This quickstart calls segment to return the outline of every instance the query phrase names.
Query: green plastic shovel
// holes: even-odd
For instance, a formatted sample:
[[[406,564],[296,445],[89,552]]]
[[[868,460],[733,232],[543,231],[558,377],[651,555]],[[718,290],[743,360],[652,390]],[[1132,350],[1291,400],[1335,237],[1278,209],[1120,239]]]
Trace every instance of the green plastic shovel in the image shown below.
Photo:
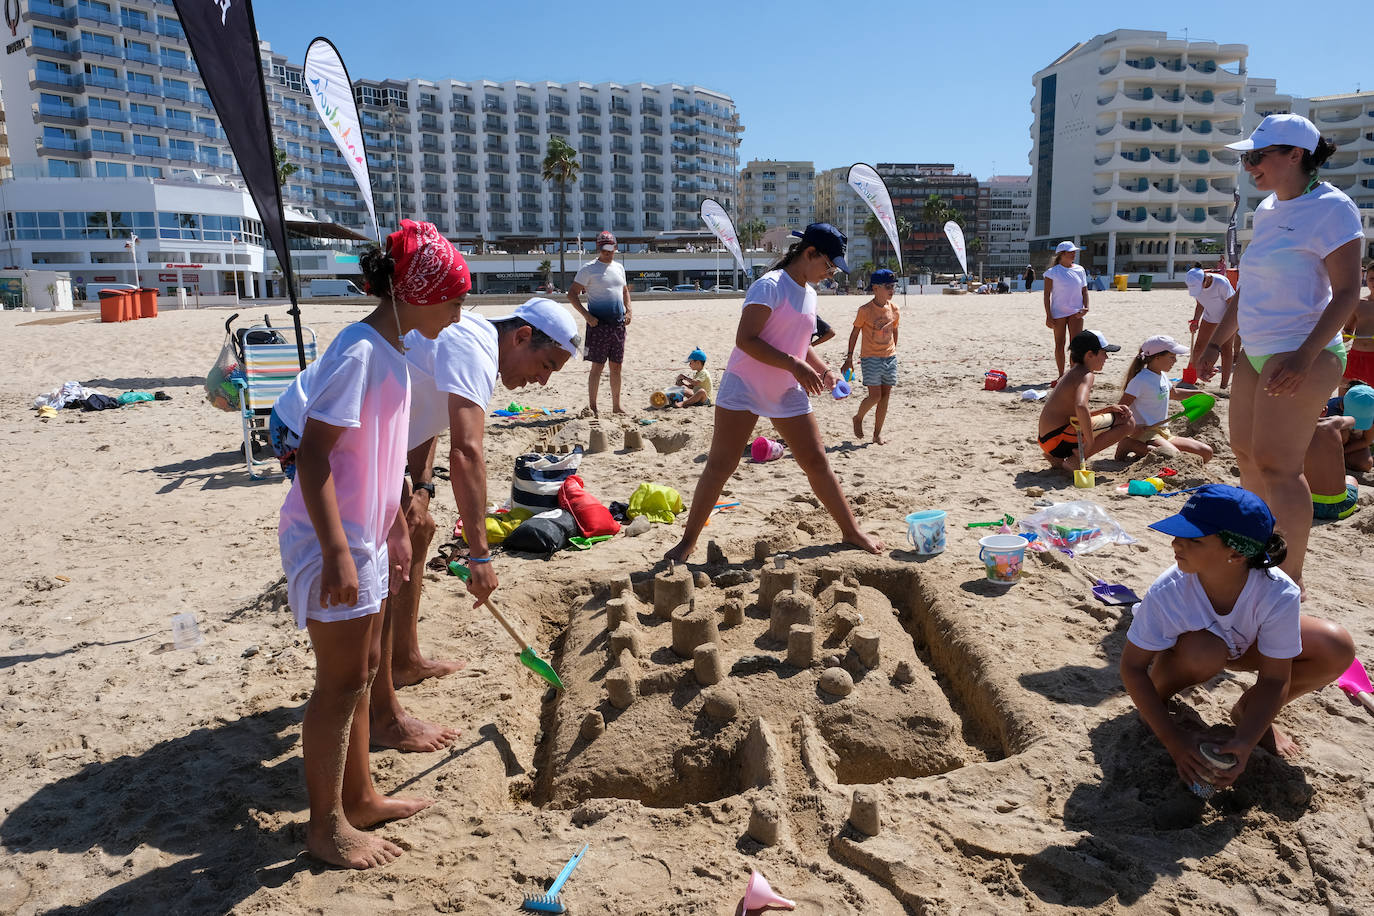
[[[1169,417],[1167,423],[1179,417],[1186,417],[1190,423],[1194,423],[1211,411],[1216,403],[1216,398],[1210,394],[1198,393],[1183,399],[1180,403],[1184,410]]]
[[[491,612],[521,648],[519,659],[523,665],[560,691],[565,689],[563,683],[550,664],[541,659],[505,616],[490,600],[486,599],[483,603]]]

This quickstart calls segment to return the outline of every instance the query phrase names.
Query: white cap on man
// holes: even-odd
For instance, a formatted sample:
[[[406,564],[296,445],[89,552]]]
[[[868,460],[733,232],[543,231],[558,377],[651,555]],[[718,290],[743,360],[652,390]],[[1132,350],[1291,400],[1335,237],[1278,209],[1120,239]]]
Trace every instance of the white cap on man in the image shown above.
[[[517,318],[526,322],[549,337],[559,346],[575,357],[581,354],[581,338],[577,331],[577,324],[569,311],[554,301],[540,297],[535,297],[518,306],[511,314],[490,319],[495,322],[510,318]]]
[[[1320,133],[1316,126],[1304,116],[1293,114],[1274,114],[1265,117],[1250,136],[1243,140],[1227,144],[1227,148],[1240,151],[1244,151],[1280,145],[1302,148],[1310,152],[1315,151],[1321,139]]]
[[[1185,276],[1185,285],[1190,295],[1197,298],[1203,288],[1206,276],[1205,271],[1199,267],[1195,267],[1188,270]]]

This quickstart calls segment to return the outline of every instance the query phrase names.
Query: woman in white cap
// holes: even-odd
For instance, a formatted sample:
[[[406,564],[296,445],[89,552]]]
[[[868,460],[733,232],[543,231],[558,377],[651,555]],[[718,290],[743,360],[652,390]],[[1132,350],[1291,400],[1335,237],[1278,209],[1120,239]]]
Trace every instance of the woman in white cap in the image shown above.
[[[1057,371],[1056,382],[1065,372],[1067,342],[1083,330],[1084,318],[1089,309],[1088,278],[1083,267],[1075,263],[1076,255],[1080,248],[1067,239],[1057,245],[1053,263],[1043,274],[1044,285],[1043,300],[1046,316],[1046,326],[1053,330]]]
[[[1261,496],[1272,509],[1290,547],[1281,568],[1300,584],[1312,515],[1311,491],[1303,474],[1303,460],[1324,403],[1339,383],[1346,362],[1341,332],[1356,307],[1360,289],[1360,259],[1363,234],[1359,209],[1346,194],[1318,178],[1317,170],[1336,149],[1309,120],[1296,114],[1266,116],[1250,137],[1233,144],[1257,189],[1271,193],[1255,208],[1252,239],[1241,258],[1238,290],[1196,367],[1203,378],[1209,378],[1223,346],[1239,331],[1243,357],[1235,367],[1230,408],[1230,437],[1244,487]]]

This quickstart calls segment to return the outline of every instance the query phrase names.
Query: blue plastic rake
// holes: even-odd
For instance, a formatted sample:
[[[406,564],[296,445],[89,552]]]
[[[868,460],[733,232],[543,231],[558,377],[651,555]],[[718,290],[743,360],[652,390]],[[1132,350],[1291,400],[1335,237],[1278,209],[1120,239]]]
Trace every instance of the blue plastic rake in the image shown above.
[[[559,895],[560,890],[588,849],[588,844],[584,844],[581,850],[569,860],[552,883],[546,893],[540,894],[526,894],[522,904],[522,909],[554,913],[564,913],[566,908]]]

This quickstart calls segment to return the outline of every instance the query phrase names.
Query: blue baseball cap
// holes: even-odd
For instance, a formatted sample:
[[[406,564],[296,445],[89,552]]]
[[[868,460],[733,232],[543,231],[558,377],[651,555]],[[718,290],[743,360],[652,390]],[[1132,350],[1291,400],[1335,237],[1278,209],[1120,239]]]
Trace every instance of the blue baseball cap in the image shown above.
[[[1374,389],[1366,384],[1355,384],[1345,394],[1343,400],[1343,413],[1354,419],[1354,429],[1358,431],[1369,430],[1374,424]]]
[[[704,364],[707,360],[707,356],[704,350],[697,348],[691,352],[687,358],[687,362],[700,361]]]
[[[895,285],[896,279],[894,272],[889,269],[879,269],[874,271],[870,278],[870,286],[891,285]]]
[[[1239,487],[1213,484],[1203,486],[1194,491],[1177,514],[1150,525],[1151,529],[1176,537],[1195,538],[1224,533],[1235,535],[1263,547],[1273,535],[1275,522],[1273,515],[1261,498]]]
[[[811,223],[802,233],[792,232],[793,237],[799,237],[803,246],[813,246],[827,257],[835,266],[845,273],[849,273],[849,269],[844,259],[847,245],[847,237],[839,230],[829,223]]]

